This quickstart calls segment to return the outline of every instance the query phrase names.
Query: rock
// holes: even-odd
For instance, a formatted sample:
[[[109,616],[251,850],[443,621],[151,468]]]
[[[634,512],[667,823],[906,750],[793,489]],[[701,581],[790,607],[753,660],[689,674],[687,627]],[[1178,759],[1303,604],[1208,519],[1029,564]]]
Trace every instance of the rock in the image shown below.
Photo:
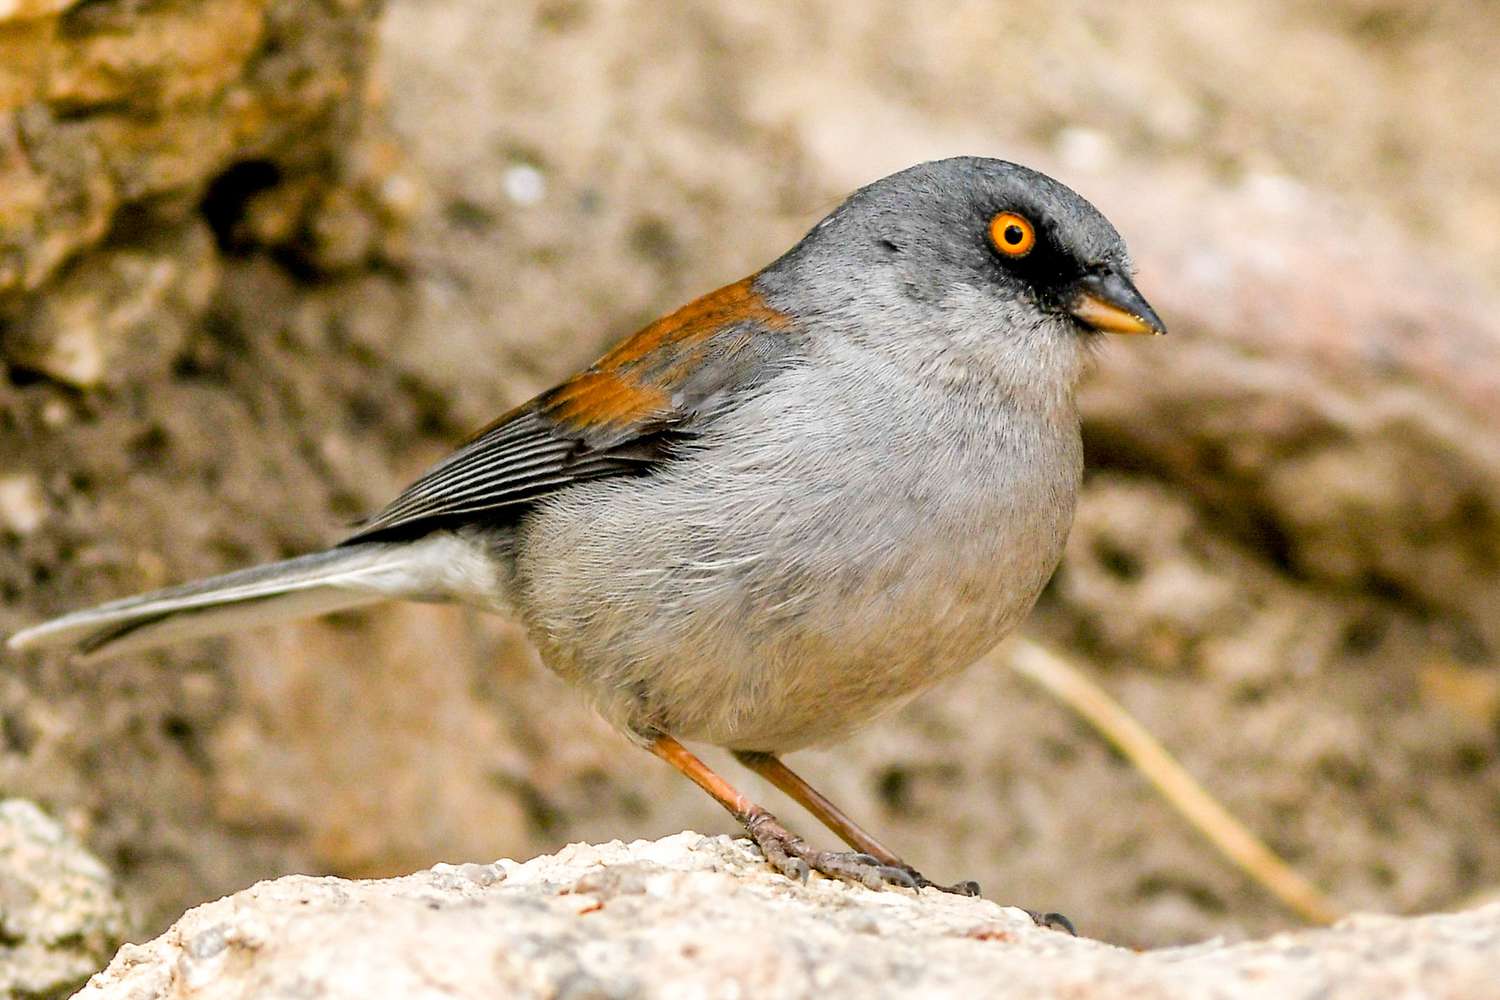
[[[160,231],[133,245],[89,254],[53,283],[46,294],[33,297],[5,335],[4,351],[13,363],[82,389],[107,381],[119,383],[156,373],[172,360],[208,306],[219,280],[218,261],[208,227],[198,222],[175,230]]]
[[[1388,219],[1350,219],[1337,202],[1286,181],[1250,180],[1238,186],[1208,185],[1168,175],[1136,192],[1100,176],[1089,183],[1124,231],[1141,234],[1132,245],[1156,304],[1169,318],[1172,335],[1159,351],[1111,350],[1080,396],[1092,463],[1152,474],[1193,500],[1223,527],[1291,575],[1347,594],[1376,593],[1444,614],[1474,633],[1484,656],[1500,648],[1500,431],[1493,418],[1500,395],[1500,297],[1451,266],[1411,255],[1408,243]],[[1255,219],[1256,240],[1240,239],[1246,219]]]
[[[556,998],[755,997],[761,1000],[810,996],[1077,997],[1356,998],[1399,995],[1476,996],[1493,986],[1493,957],[1500,944],[1500,904],[1461,914],[1410,919],[1354,918],[1328,931],[1310,931],[1234,946],[1217,943],[1140,953],[1038,927],[1019,909],[933,891],[873,891],[816,876],[805,886],[771,873],[749,842],[688,832],[653,842],[582,844],[524,863],[446,866],[396,879],[357,881],[291,875],[193,909],[154,942],[128,946],[78,994],[80,1000],[130,1000],[187,995],[206,1000],[292,995],[330,999],[392,996]]]
[[[330,490],[309,482],[309,468],[335,469],[357,480],[390,463],[366,438],[355,445],[324,417],[345,411],[369,429],[374,400],[398,397],[349,356],[387,354],[404,312],[393,274],[370,279],[368,263],[389,263],[400,241],[389,232],[415,200],[396,151],[366,119],[378,0],[90,0],[0,0],[0,425],[0,531],[6,539],[0,586],[7,609],[53,574],[43,565],[126,565],[141,578],[166,582],[174,541],[148,542],[106,525],[117,517],[140,524],[144,508],[121,492],[183,475],[240,524],[238,545],[263,547],[329,521]],[[0,788],[65,804],[76,830],[103,856],[114,857],[137,931],[158,928],[188,905],[275,872],[319,866],[279,849],[287,831],[267,835],[250,869],[231,841],[261,834],[228,834],[199,791],[185,791],[196,818],[180,824],[155,808],[143,822],[108,803],[155,798],[143,791],[165,767],[191,787],[214,769],[204,756],[206,717],[223,711],[223,688],[201,672],[181,703],[153,683],[132,687],[144,697],[20,668],[8,657],[0,677]],[[281,527],[269,526],[250,480],[274,477],[285,495],[310,487],[308,506],[283,496]],[[330,267],[360,270],[361,286],[337,289],[326,304],[308,287]],[[292,410],[311,434],[296,444],[279,431]],[[127,731],[159,744],[160,751],[134,752]],[[93,540],[73,533],[74,516],[101,529]],[[201,523],[182,525],[178,538],[205,540]],[[360,512],[344,489],[345,520]],[[75,714],[75,697],[94,706]]]
[[[46,517],[45,501],[35,476],[23,473],[0,476],[0,526],[18,535],[28,535],[42,524]]]
[[[0,0],[0,22],[31,19],[49,16],[60,12],[76,4],[80,0]]]
[[[109,871],[35,804],[23,799],[0,800],[0,996],[58,997],[74,989],[112,953],[125,935],[125,916]]]
[[[0,6],[0,303],[40,289],[65,262],[99,244],[123,211],[150,200],[148,212],[169,201],[196,202],[216,177],[243,161],[258,162],[280,176],[310,171],[321,173],[351,146],[365,101],[364,78],[378,3],[372,2],[305,4],[283,0],[173,0],[149,5],[108,0],[65,10],[66,2],[26,1]]]

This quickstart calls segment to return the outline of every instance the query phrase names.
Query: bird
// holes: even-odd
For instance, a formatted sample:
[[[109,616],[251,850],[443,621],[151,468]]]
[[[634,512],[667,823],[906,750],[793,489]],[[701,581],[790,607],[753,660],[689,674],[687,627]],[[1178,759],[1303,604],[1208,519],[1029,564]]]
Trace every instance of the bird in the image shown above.
[[[920,163],[860,187],[772,264],[652,322],[583,370],[507,412],[459,446],[331,549],[79,610],[10,635],[11,650],[61,646],[94,658],[270,622],[396,599],[464,603],[520,621],[548,668],[572,683],[630,740],[673,766],[731,812],[775,871],[805,881],[811,871],[876,889],[890,886],[978,894],[974,882],[933,883],[851,819],[781,760],[793,750],[836,742],[971,664],[1022,623],[1060,561],[1084,467],[1076,390],[1104,334],[1164,334],[1164,324],[1134,285],[1125,241],[1097,208],[1058,180],[1014,162],[973,156]],[[846,843],[849,851],[816,849],[682,744],[715,744],[790,796]],[[1057,913],[1034,918],[1072,929]]]

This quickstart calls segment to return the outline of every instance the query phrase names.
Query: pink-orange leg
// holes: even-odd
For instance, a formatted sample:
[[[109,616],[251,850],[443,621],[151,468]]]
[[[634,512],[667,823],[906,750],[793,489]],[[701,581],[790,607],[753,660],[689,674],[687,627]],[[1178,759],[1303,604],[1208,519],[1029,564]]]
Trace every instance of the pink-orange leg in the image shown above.
[[[744,765],[762,776],[802,806],[853,849],[875,858],[883,865],[906,871],[920,887],[932,886],[953,893],[976,896],[980,893],[979,885],[971,880],[944,887],[927,879],[858,825],[840,809],[772,754],[743,752],[736,752],[735,756]]]
[[[978,883],[965,881],[952,886],[944,886],[931,882],[852,820],[845,813],[772,754],[736,752],[735,757],[796,801],[855,850],[878,861],[887,868],[903,871],[910,875],[918,887],[932,887],[958,894],[976,896],[980,893]],[[1060,913],[1026,910],[1039,926],[1076,933],[1070,920]]]
[[[979,886],[967,881],[951,887],[939,886],[917,873],[772,754],[735,752],[738,760],[762,775],[802,805],[858,853],[821,851],[812,848],[784,827],[772,814],[745,796],[674,739],[661,734],[648,743],[649,749],[699,786],[742,823],[769,863],[789,877],[805,880],[810,870],[876,888],[888,883],[913,888],[933,887],[964,895],[979,895]],[[1074,933],[1073,924],[1060,914],[1026,910],[1038,925]]]
[[[888,883],[916,889],[918,882],[908,869],[884,864],[879,858],[868,853],[830,852],[815,849],[785,828],[772,814],[746,797],[673,738],[664,735],[655,737],[648,745],[650,750],[673,766],[716,800],[742,824],[770,864],[786,876],[805,881],[811,871],[877,888]]]

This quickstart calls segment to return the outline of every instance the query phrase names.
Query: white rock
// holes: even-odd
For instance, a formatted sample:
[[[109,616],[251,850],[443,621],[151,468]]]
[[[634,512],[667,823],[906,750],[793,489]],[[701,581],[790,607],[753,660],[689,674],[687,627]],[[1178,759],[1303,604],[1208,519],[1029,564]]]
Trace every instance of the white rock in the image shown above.
[[[52,818],[30,801],[19,799],[0,800],[0,930],[0,997],[59,997],[78,985],[117,946],[125,931],[125,916],[110,873]]]
[[[902,997],[1257,997],[1482,996],[1492,989],[1500,939],[1500,904],[1463,914],[1406,919],[1361,917],[1332,930],[1280,935],[1268,941],[1230,946],[1218,944],[1140,953],[1035,927],[1023,912],[984,900],[898,890],[876,892],[817,877],[804,886],[772,874],[746,842],[685,833],[652,843],[580,845],[524,863],[448,866],[390,880],[359,881],[291,876],[197,907],[153,943],[128,947],[78,995],[85,1000],[120,1000],[185,995],[204,1000],[268,996],[489,998],[498,997],[782,998],[815,996]]]

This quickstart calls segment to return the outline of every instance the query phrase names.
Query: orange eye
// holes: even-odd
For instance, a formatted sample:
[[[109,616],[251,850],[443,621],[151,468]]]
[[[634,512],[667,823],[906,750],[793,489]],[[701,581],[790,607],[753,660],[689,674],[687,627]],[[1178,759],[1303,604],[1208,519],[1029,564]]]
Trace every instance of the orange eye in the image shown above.
[[[1013,212],[1003,212],[994,216],[989,225],[990,239],[995,248],[1003,254],[1010,257],[1022,257],[1032,249],[1036,241],[1034,226],[1025,217]]]

